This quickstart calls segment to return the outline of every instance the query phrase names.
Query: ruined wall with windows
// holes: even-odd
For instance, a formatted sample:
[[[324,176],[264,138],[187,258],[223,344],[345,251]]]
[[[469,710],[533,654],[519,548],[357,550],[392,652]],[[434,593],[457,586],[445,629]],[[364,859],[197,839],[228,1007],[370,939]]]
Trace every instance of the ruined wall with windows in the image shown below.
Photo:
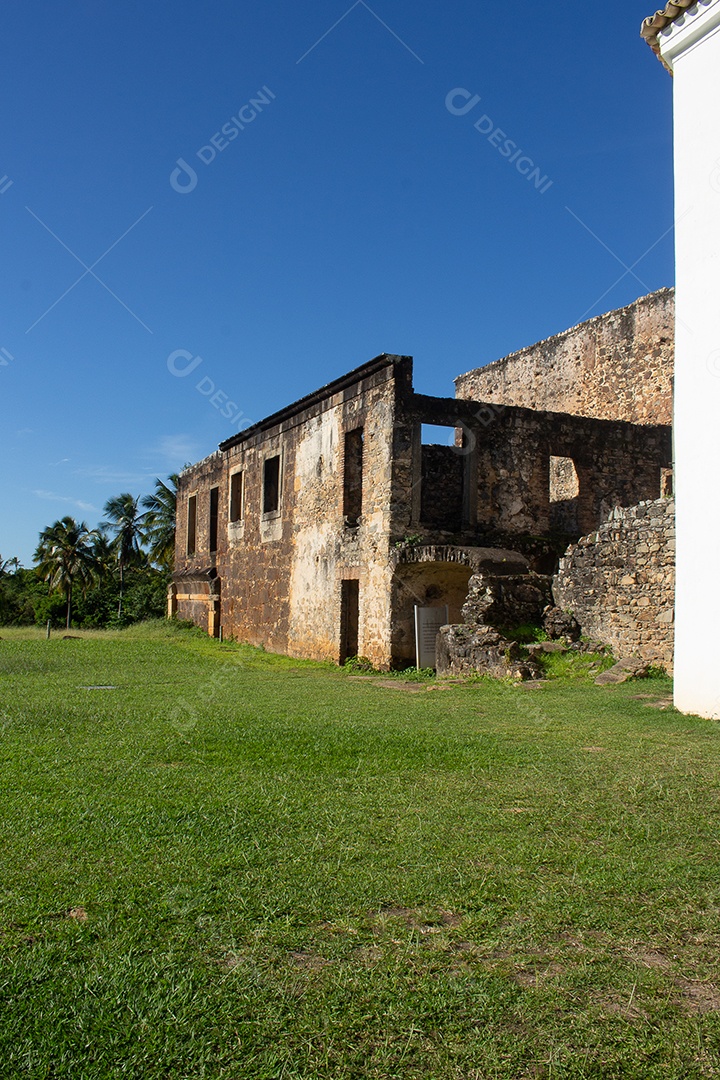
[[[203,582],[213,582],[219,601],[219,619],[213,630],[281,653],[339,661],[361,652],[377,663],[389,663],[382,628],[389,623],[388,565],[392,447],[397,378],[407,378],[410,360],[382,357],[223,443],[217,454],[184,472],[179,483],[177,553],[174,583],[177,615],[204,624],[199,608]],[[210,551],[211,488],[218,486],[219,535],[215,552]],[[195,502],[197,517],[195,551],[189,551],[187,522]],[[215,602],[209,585],[205,588],[211,605]]]
[[[218,549],[225,541],[220,525],[225,489],[225,462],[222,454],[217,451],[194,466],[183,474],[182,497],[178,499],[176,518],[176,571],[170,592],[169,613],[191,621],[214,635],[219,631],[220,616],[217,567]]]
[[[207,629],[282,653],[340,662],[353,655],[365,655],[378,667],[414,663],[413,607],[448,605],[450,621],[459,620],[478,548],[525,550],[532,569],[548,575],[567,542],[598,526],[613,507],[659,497],[662,471],[670,460],[670,429],[419,395],[412,388],[412,358],[383,355],[221,444],[218,452],[182,473],[179,484],[176,564],[169,609]],[[397,555],[421,547],[426,557],[411,560]],[[426,433],[427,425],[444,429],[439,436]]]
[[[478,520],[487,527],[494,527],[514,533],[555,534],[573,537],[597,526],[615,506],[627,506],[661,492],[662,469],[671,463],[670,430],[664,427],[640,427],[629,424],[519,409],[499,418],[478,447]]]
[[[603,522],[614,505],[625,506],[660,495],[663,472],[671,462],[671,431],[665,426],[643,426],[519,408],[494,409],[489,422],[487,406],[457,399],[434,398],[410,392],[400,397],[396,416],[394,450],[395,504],[393,535],[417,534],[428,541],[487,544],[493,537],[548,536],[554,533],[574,539]],[[454,428],[456,445],[451,447],[422,445],[422,424]]]
[[[594,318],[562,333],[460,376],[455,381],[457,397],[499,405],[523,407],[640,424],[671,424],[674,350],[674,290],[665,288],[639,299],[629,306]]]

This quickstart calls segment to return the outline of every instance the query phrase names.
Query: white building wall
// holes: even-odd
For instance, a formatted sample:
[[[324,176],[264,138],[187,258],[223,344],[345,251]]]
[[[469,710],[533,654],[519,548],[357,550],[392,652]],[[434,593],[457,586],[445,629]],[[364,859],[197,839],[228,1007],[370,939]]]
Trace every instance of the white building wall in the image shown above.
[[[675,475],[677,514],[677,563],[675,659],[675,702],[677,709],[710,718],[720,718],[720,440],[720,0],[701,0],[661,34],[661,53],[674,73],[676,270]]]

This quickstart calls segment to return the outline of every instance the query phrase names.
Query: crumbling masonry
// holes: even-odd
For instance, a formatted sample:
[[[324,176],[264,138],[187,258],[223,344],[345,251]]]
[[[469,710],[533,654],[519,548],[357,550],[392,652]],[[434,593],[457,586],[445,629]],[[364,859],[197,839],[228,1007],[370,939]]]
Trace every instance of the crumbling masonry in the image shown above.
[[[484,396],[483,374],[497,365],[460,377],[455,398],[433,398],[413,391],[411,358],[384,354],[222,443],[215,453],[182,473],[178,489],[176,569],[170,593],[170,612],[222,634],[292,656],[340,661],[361,654],[381,669],[415,663],[414,605],[448,606],[450,624],[485,616],[495,627],[538,613],[550,597],[551,576],[566,545],[598,530],[614,509],[658,498],[672,458],[668,423],[649,422],[657,414],[666,421],[671,361],[667,320],[673,296],[665,290],[622,312],[601,317],[530,351],[533,372],[545,354],[550,364],[583,369],[585,406],[595,395],[600,413],[610,411],[613,354],[627,358],[616,369],[619,407],[630,398],[633,348],[638,372],[633,423],[619,417],[571,414],[569,394],[553,400],[546,379],[528,375],[527,354],[501,361],[506,386],[537,382],[537,402],[523,388],[523,404],[507,401],[498,387]],[[447,426],[452,445],[425,445],[422,425]],[[494,604],[467,604],[494,589]],[[596,394],[587,372],[599,381]],[[595,366],[588,360],[595,340]]]

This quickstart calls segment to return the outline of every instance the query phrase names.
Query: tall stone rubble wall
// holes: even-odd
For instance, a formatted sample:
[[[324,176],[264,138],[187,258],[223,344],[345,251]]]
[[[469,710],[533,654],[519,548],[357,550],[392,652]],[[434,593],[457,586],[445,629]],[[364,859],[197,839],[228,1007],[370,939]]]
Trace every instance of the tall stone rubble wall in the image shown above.
[[[457,397],[503,406],[516,406],[608,420],[620,420],[640,424],[671,424],[674,350],[674,290],[665,288],[639,299],[629,306],[594,318],[564,332],[462,375],[455,380]]]
[[[637,656],[672,673],[675,570],[675,505],[673,499],[660,499],[625,509],[616,508],[598,530],[584,537],[568,548],[553,582],[553,597],[557,606],[573,614],[585,636],[611,647],[616,656]]]

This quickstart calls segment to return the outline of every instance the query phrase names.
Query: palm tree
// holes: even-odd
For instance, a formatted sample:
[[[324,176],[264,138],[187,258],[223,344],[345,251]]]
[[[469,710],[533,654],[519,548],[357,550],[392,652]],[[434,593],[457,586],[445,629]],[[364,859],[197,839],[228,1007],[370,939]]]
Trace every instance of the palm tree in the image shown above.
[[[147,534],[150,544],[150,557],[155,563],[168,570],[172,569],[174,560],[176,517],[176,505],[178,474],[174,473],[169,475],[167,483],[157,478],[155,484],[155,493],[142,498],[142,504],[148,511],[146,516]]]
[[[111,544],[116,556],[120,574],[120,591],[118,607],[118,617],[122,615],[125,570],[130,566],[139,564],[143,559],[142,544],[146,538],[147,515],[139,512],[139,498],[135,498],[129,492],[108,499],[104,507],[105,520],[102,530],[114,535]]]
[[[96,529],[92,535],[93,576],[96,583],[100,585],[107,579],[112,577],[117,561],[112,541],[108,539],[108,525],[103,523]]]
[[[41,532],[38,546],[34,554],[38,572],[51,589],[61,588],[66,598],[66,629],[70,628],[73,589],[77,586],[84,593],[92,579],[93,567],[92,541],[93,536],[85,522],[77,523],[71,516],[66,516]]]

